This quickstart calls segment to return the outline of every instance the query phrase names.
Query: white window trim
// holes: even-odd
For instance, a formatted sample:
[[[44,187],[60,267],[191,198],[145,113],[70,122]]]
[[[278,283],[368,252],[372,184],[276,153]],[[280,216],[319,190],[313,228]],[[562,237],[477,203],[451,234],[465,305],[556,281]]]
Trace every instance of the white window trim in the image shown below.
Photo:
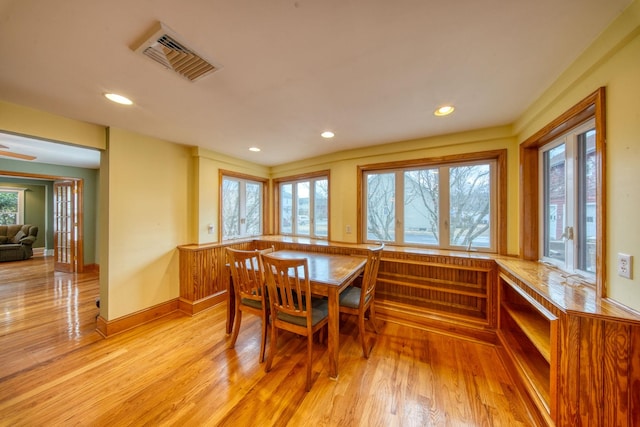
[[[435,248],[449,250],[469,250],[492,253],[496,253],[498,246],[498,213],[497,206],[498,192],[497,171],[498,163],[496,159],[488,158],[471,161],[449,162],[439,164],[414,165],[405,168],[383,169],[371,169],[363,172],[362,177],[363,198],[368,195],[367,177],[372,174],[395,173],[396,188],[395,195],[395,240],[384,242],[390,244]],[[450,219],[449,174],[441,173],[444,169],[448,171],[453,168],[474,165],[490,165],[490,245],[486,247],[451,245],[450,240],[450,230],[449,223]],[[437,245],[422,244],[411,242],[405,242],[404,229],[404,172],[421,168],[428,169],[439,169],[439,241]],[[367,202],[363,199],[362,219],[362,241],[366,243],[379,243],[379,241],[368,238],[367,221]]]
[[[7,192],[18,193],[17,220],[16,224],[24,224],[24,217],[25,197],[25,193],[26,189],[22,188],[10,187],[0,187],[0,192]]]
[[[595,273],[577,269],[579,255],[576,250],[577,240],[577,233],[581,233],[578,224],[577,200],[578,196],[577,162],[577,136],[590,130],[596,129],[595,118],[591,118],[539,148],[539,171],[538,175],[539,185],[539,219],[539,244],[541,261],[552,265],[570,274],[578,274],[593,279],[595,278]],[[544,154],[548,151],[565,143],[565,157],[566,161],[565,178],[566,193],[565,228],[571,227],[573,238],[565,240],[565,260],[563,261],[548,257],[544,255],[545,241],[545,197],[544,193],[545,189],[544,182],[545,175],[544,170]],[[568,241],[573,242],[568,245]]]
[[[220,209],[221,209],[220,224],[220,236],[221,240],[226,241],[242,238],[259,236],[264,233],[264,190],[265,186],[264,182],[247,178],[223,174],[221,182]],[[240,230],[238,235],[228,236],[224,235],[225,226],[224,225],[224,215],[222,207],[224,206],[224,180],[239,182],[239,216],[240,214],[239,225]],[[246,228],[246,183],[259,185],[260,189],[260,228],[259,232],[255,234],[248,234]]]
[[[327,235],[319,235],[315,234],[315,184],[319,181],[327,181],[327,188],[330,184],[329,175],[318,175],[299,179],[283,180],[278,182],[277,189],[279,196],[280,203],[278,207],[279,213],[279,222],[278,227],[280,234],[284,235],[305,237],[322,240],[327,240],[329,235],[329,212],[327,212]],[[299,215],[297,211],[298,209],[297,202],[298,183],[309,183],[309,210],[308,214],[309,230],[309,234],[300,234],[297,229],[298,223],[297,219]],[[282,188],[286,185],[291,185],[292,209],[291,214],[292,218],[291,222],[292,232],[285,232],[282,230],[283,206]],[[329,188],[326,189],[329,193]]]

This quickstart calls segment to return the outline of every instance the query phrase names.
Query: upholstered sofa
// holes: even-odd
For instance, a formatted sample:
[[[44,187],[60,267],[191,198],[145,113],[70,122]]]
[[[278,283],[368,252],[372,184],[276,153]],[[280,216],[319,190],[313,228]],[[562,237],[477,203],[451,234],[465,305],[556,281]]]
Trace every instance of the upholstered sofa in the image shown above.
[[[33,253],[32,246],[37,237],[38,227],[27,224],[28,225],[0,225],[0,261],[8,261],[23,260],[32,257]]]

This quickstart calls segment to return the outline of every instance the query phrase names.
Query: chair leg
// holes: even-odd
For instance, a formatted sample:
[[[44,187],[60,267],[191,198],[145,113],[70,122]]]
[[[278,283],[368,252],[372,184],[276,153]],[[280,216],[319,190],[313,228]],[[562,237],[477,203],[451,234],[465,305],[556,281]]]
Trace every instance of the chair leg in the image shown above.
[[[309,333],[307,336],[307,370],[306,387],[306,391],[309,392],[311,388],[312,378],[312,364],[313,342],[313,334]]]
[[[262,332],[261,341],[260,354],[259,363],[264,363],[266,345],[267,337],[267,330],[269,321],[268,316],[266,316],[262,318],[262,323],[261,334]]]
[[[375,311],[375,304],[373,301],[369,307],[369,318],[371,322],[373,325],[374,330],[376,334],[380,334],[379,333]]]
[[[358,316],[358,325],[361,345],[362,345],[363,352],[363,356],[368,359],[369,354],[369,350],[367,346],[367,342],[365,333],[364,314],[362,314]]]
[[[235,313],[234,322],[231,340],[229,346],[230,349],[233,349],[235,345],[239,332],[242,316],[242,311],[236,308]]]
[[[271,328],[271,341],[269,346],[267,359],[265,365],[265,372],[270,372],[272,364],[274,355],[276,350],[277,338],[277,329],[272,321]]]

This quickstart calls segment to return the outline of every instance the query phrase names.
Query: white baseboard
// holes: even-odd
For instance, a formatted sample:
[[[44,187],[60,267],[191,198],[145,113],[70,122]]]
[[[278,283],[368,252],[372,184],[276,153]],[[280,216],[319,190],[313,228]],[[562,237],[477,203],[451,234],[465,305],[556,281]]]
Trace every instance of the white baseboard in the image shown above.
[[[53,249],[37,248],[33,248],[33,255],[36,256],[52,256],[54,255],[54,251]]]

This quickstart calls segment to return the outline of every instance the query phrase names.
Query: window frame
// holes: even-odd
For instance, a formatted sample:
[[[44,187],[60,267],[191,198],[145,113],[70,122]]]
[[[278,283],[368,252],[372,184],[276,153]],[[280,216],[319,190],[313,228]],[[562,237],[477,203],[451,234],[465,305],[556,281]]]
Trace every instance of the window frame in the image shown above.
[[[219,198],[218,221],[219,225],[218,230],[218,241],[225,241],[253,237],[262,235],[265,233],[267,221],[267,187],[268,181],[267,179],[254,176],[226,170],[219,170]],[[224,239],[223,207],[224,201],[224,187],[223,183],[225,178],[242,182],[259,184],[261,187],[260,195],[261,199],[261,215],[260,234],[252,234],[240,235]],[[243,205],[242,196],[239,204]]]
[[[571,274],[576,273],[589,278],[595,278],[595,273],[580,269],[578,258],[582,254],[579,250],[580,243],[585,236],[579,216],[580,210],[579,204],[581,196],[580,192],[581,186],[584,184],[580,178],[580,172],[583,166],[580,162],[578,154],[579,143],[578,135],[586,133],[595,128],[595,118],[589,118],[585,121],[578,124],[539,148],[539,164],[538,179],[539,193],[538,197],[541,202],[539,206],[539,243],[541,250],[540,259],[557,267]],[[563,213],[563,222],[571,228],[570,232],[563,230],[565,255],[563,261],[546,255],[545,243],[547,231],[544,212],[547,198],[545,182],[547,176],[545,170],[544,155],[552,150],[563,145],[565,150],[563,158],[564,162],[565,206]],[[567,234],[572,235],[567,240]]]
[[[604,87],[601,87],[580,101],[520,144],[520,242],[519,255],[521,259],[538,261],[540,257],[539,204],[539,148],[575,126],[586,121],[592,117],[595,119],[596,139],[595,147],[596,177],[597,182],[596,191],[596,241],[601,243],[596,246],[596,267],[595,282],[596,294],[598,298],[605,297],[606,257],[606,229],[605,225],[606,217],[606,188],[605,175],[606,155],[605,151],[606,137],[606,119],[605,112],[606,100]]]
[[[314,172],[295,175],[278,178],[273,180],[275,209],[275,223],[278,234],[290,236],[303,237],[321,240],[330,240],[331,230],[330,224],[331,187],[330,170],[323,170]],[[281,223],[283,206],[281,189],[283,185],[289,184],[293,186],[303,182],[309,182],[310,193],[309,200],[309,234],[298,234],[294,232],[288,233],[283,232]],[[311,191],[316,181],[327,179],[327,236],[315,235],[315,191]]]
[[[358,166],[358,243],[364,243],[373,242],[365,237],[367,225],[365,202],[365,177],[368,173],[400,170],[405,171],[421,168],[451,167],[464,166],[475,163],[495,162],[495,196],[492,202],[495,214],[493,221],[494,244],[492,249],[471,247],[473,250],[500,254],[506,254],[506,246],[507,238],[506,231],[507,219],[506,215],[507,209],[506,202],[507,176],[506,165],[507,149],[500,149],[480,152],[464,153],[446,156],[393,162],[389,162]],[[425,245],[424,247],[448,250],[461,250],[460,246],[453,246],[447,241],[447,245]],[[410,243],[385,242],[385,244],[403,246],[423,246],[418,244]],[[439,198],[448,197],[448,188],[445,194],[440,194]]]
[[[26,189],[13,187],[0,187],[0,193],[13,193],[17,194],[17,204],[16,221],[13,225],[20,224],[24,224],[24,217],[25,197],[25,193]]]

